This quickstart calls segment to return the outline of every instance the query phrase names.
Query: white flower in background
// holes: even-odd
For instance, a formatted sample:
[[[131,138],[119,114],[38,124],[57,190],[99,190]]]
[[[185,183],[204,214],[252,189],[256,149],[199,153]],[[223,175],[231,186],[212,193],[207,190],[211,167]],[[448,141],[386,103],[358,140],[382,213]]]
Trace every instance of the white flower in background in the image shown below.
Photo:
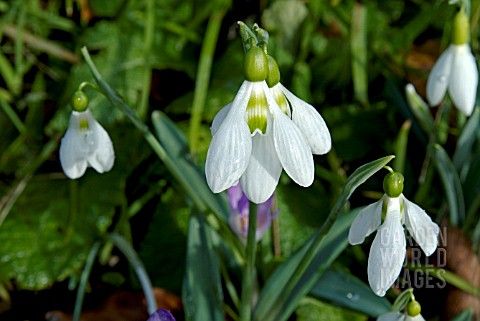
[[[216,116],[212,124],[211,130],[213,137],[208,150],[205,170],[208,185],[214,193],[218,193],[240,182],[242,188],[248,199],[257,204],[267,201],[273,193],[278,183],[283,168],[286,172],[297,184],[306,187],[312,184],[314,177],[314,163],[309,140],[291,118],[289,114],[281,110],[272,95],[265,81],[268,73],[268,60],[263,50],[254,45],[245,55],[245,80],[239,90],[233,102],[224,107]],[[309,128],[313,126],[305,123],[304,128]],[[312,122],[308,117],[304,122]]]
[[[478,83],[478,71],[476,62],[468,43],[469,25],[468,18],[464,10],[460,10],[455,17],[454,23],[453,40],[447,49],[442,53],[432,69],[428,78],[426,91],[427,99],[432,106],[438,105],[443,99],[447,90],[455,106],[467,116],[470,116],[474,108],[476,100]]]
[[[62,168],[66,176],[72,179],[80,178],[85,172],[88,166],[93,167],[97,172],[101,173],[109,171],[113,166],[115,156],[111,139],[105,130],[94,118],[87,106],[88,102],[76,105],[74,96],[73,110],[71,115],[68,128],[60,143],[60,160]],[[82,92],[77,92],[76,95],[83,94]],[[82,99],[86,99],[85,95]]]
[[[402,224],[418,244],[428,257],[437,249],[439,229],[438,225],[434,223],[425,211],[415,204],[404,197],[403,192],[403,176],[399,173],[390,173],[385,177],[384,184],[385,194],[380,200],[362,209],[353,222],[349,231],[349,243],[354,245],[363,243],[366,237],[375,231],[377,233],[371,246],[368,261],[368,280],[373,292],[382,297],[395,281],[400,273],[405,258],[406,248],[406,241]],[[382,212],[385,218],[382,225]]]

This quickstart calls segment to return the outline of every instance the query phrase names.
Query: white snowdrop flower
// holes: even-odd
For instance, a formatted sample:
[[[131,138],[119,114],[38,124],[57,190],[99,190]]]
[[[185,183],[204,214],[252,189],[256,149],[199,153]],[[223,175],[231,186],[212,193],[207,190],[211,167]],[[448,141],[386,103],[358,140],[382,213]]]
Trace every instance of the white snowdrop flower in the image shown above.
[[[224,107],[216,116],[212,124],[211,130],[213,137],[208,150],[205,168],[207,182],[212,191],[216,193],[223,191],[240,181],[242,189],[250,201],[258,204],[267,201],[273,193],[278,183],[283,168],[286,172],[297,184],[306,187],[312,184],[314,177],[314,163],[311,149],[306,137],[292,120],[280,108],[273,97],[265,81],[268,71],[268,64],[266,56],[262,49],[256,46],[252,46],[245,56],[245,80],[239,90],[233,102]]]
[[[276,101],[283,111],[292,118],[293,121],[298,127],[307,139],[313,154],[321,155],[330,151],[331,147],[331,138],[329,130],[324,120],[314,107],[294,95],[280,83],[280,73],[276,62],[273,57],[267,55],[268,59],[269,73],[266,81]]]
[[[76,108],[74,103],[74,110],[71,115],[68,128],[60,143],[60,160],[62,168],[66,176],[72,179],[76,179],[82,176],[85,172],[88,166],[93,167],[97,172],[102,173],[109,171],[113,166],[115,156],[112,142],[108,134],[105,130],[95,119],[89,109],[85,105],[80,108]]]
[[[403,225],[407,228],[409,233],[428,257],[437,249],[439,229],[437,224],[433,222],[426,212],[414,203],[409,201],[402,193],[403,189],[403,176],[399,173],[390,173],[385,177],[384,184],[385,194],[380,200],[362,209],[353,222],[349,231],[349,243],[354,245],[363,243],[366,237],[375,231],[378,231],[370,248],[367,271],[369,284],[375,294],[379,296],[384,296],[386,292],[392,285],[400,274],[405,257],[406,249],[406,242]],[[382,225],[382,213],[385,218]]]
[[[443,99],[447,90],[455,106],[466,115],[470,116],[474,108],[476,100],[478,83],[478,71],[476,62],[468,43],[468,39],[469,25],[468,18],[464,11],[460,10],[457,14],[454,21],[453,41],[446,50],[442,53],[429,74],[426,91],[427,99],[432,106],[438,105]]]
[[[409,302],[406,308],[404,313],[397,312],[390,312],[380,315],[377,319],[377,321],[426,321],[421,314],[421,304],[412,297],[412,301]],[[400,297],[396,299],[398,300],[400,298]],[[402,293],[403,294],[406,292]]]
[[[393,312],[389,312],[378,317],[376,321],[425,321],[425,320],[421,314],[419,314],[415,316],[411,316],[407,313]]]

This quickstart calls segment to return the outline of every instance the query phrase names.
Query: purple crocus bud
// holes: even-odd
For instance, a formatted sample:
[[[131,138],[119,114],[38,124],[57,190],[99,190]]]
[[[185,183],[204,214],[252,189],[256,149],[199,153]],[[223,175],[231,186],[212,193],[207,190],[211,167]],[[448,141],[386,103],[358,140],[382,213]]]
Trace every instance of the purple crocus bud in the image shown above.
[[[236,184],[228,189],[228,193],[230,208],[230,213],[229,224],[233,231],[244,241],[246,240],[248,232],[249,204],[249,200],[242,190],[240,184]],[[265,202],[257,205],[257,221],[256,240],[259,241],[271,224],[271,220],[275,217],[278,211],[272,212],[273,200],[273,195]]]
[[[171,313],[167,310],[159,308],[158,310],[151,314],[147,320],[148,321],[175,321],[175,319]]]

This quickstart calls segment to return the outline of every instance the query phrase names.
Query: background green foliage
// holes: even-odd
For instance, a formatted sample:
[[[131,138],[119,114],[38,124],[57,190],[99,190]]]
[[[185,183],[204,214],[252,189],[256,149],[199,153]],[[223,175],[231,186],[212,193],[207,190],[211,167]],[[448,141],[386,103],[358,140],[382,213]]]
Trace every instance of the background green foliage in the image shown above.
[[[277,197],[280,256],[272,252],[273,236],[267,235],[259,248],[259,287],[264,285],[272,270],[302,246],[324,221],[341,192],[347,177],[359,166],[386,155],[396,154],[395,168],[402,168],[405,176],[405,195],[427,210],[436,221],[459,226],[478,251],[480,239],[480,184],[479,107],[468,120],[460,115],[447,99],[442,108],[424,108],[422,114],[404,95],[405,84],[412,82],[423,95],[426,78],[439,53],[448,45],[454,8],[445,1],[357,1],[350,0],[204,1],[144,0],[86,1],[16,0],[0,2],[0,312],[16,305],[16,293],[61,288],[60,292],[75,289],[91,247],[98,241],[106,242],[93,272],[98,283],[90,287],[133,288],[139,287],[125,264],[111,265],[111,258],[118,255],[106,239],[108,233],[117,232],[131,242],[139,254],[154,284],[181,296],[183,287],[187,318],[196,312],[188,298],[214,297],[215,320],[224,316],[216,310],[226,302],[235,312],[235,296],[227,286],[239,286],[241,276],[236,255],[242,251],[226,228],[228,206],[224,195],[203,197],[203,204],[218,216],[203,216],[205,211],[185,190],[185,182],[203,191],[203,165],[211,137],[209,127],[216,113],[233,98],[243,79],[242,70],[243,51],[236,22],[257,23],[270,33],[269,53],[277,59],[282,75],[282,84],[317,108],[330,128],[334,149],[326,156],[315,156],[316,180],[311,188],[300,188],[284,175],[279,184]],[[83,81],[95,82],[79,50],[86,45],[105,82],[111,86],[149,127],[166,150],[167,156],[186,176],[184,184],[150,148],[139,130],[103,95],[87,87],[91,111],[110,134],[117,154],[113,171],[100,175],[89,169],[83,178],[72,182],[63,175],[58,158],[58,144],[68,125],[69,99]],[[366,320],[390,309],[389,302],[368,292],[365,273],[369,242],[365,246],[353,248],[335,244],[341,251],[329,255],[335,266],[320,277],[307,298],[299,302],[295,320]],[[380,198],[383,174],[376,174],[353,194],[343,212],[354,209]],[[212,293],[200,294],[185,286],[184,279],[196,276],[195,265],[213,271],[205,286],[213,285]],[[480,1],[471,1],[471,48],[478,58]],[[443,312],[426,303],[426,318],[439,317]],[[214,37],[218,37],[211,55],[203,47]],[[352,293],[343,293],[332,280],[352,287]],[[198,112],[198,131],[189,131]],[[348,294],[358,295],[359,304],[352,304]],[[43,308],[37,307],[38,313],[30,318],[42,319]],[[229,245],[237,246],[237,252],[230,253]],[[110,279],[112,271],[123,277]],[[200,79],[206,91],[198,90]],[[225,281],[226,270],[232,280]]]

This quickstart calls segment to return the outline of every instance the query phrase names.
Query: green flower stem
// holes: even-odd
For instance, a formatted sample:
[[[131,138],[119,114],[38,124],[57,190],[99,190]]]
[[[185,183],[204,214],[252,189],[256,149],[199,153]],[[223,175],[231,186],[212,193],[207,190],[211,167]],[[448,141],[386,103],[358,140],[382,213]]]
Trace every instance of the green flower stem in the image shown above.
[[[147,115],[151,83],[152,72],[151,65],[151,50],[153,43],[154,38],[155,20],[155,0],[147,0],[146,5],[146,15],[147,15],[145,31],[144,36],[144,61],[143,86],[139,108],[138,113],[140,119],[145,120]]]
[[[210,80],[212,63],[218,37],[222,21],[225,14],[225,8],[220,8],[213,11],[210,16],[205,35],[200,55],[199,64],[197,72],[191,115],[189,135],[190,149],[191,154],[196,155],[198,144],[199,130],[201,122]]]
[[[205,213],[207,221],[217,230],[219,230],[234,247],[235,252],[237,259],[242,257],[243,250],[240,244],[231,231],[226,223],[211,211],[209,209],[197,192],[184,177],[175,163],[160,143],[151,132],[148,127],[139,119],[133,111],[103,79],[91,58],[86,47],[82,47],[81,51],[90,70],[93,76],[104,95],[109,99],[111,103],[121,110],[140,131],[152,149],[169,170],[179,183],[185,192],[189,195],[193,202],[200,212]]]
[[[5,100],[1,99],[0,100],[0,106],[1,108],[15,127],[18,131],[21,135],[22,134],[26,133],[26,127],[13,109]]]
[[[147,273],[142,263],[137,254],[131,245],[121,236],[117,234],[109,234],[108,239],[117,247],[118,247],[125,256],[136,273],[143,290],[146,300],[148,313],[151,314],[157,310],[157,306],[155,298],[153,294],[153,288]]]
[[[268,315],[273,317],[267,320],[277,320],[283,309],[284,304],[286,304],[289,297],[314,258],[320,247],[322,241],[333,225],[344,204],[342,206],[338,206],[333,209],[320,229],[316,233],[313,240],[299,265],[297,267],[295,271],[290,278],[283,289],[279,289],[281,293],[278,300],[273,308],[274,310]]]
[[[255,269],[256,240],[257,207],[256,203],[250,202],[249,210],[248,229],[247,239],[246,258],[244,269],[242,284],[240,316],[240,321],[250,321],[252,316],[252,298],[254,281]]]
[[[422,271],[426,274],[429,274],[438,279],[446,282],[450,284],[467,293],[471,294],[475,296],[480,297],[480,289],[474,286],[468,281],[454,273],[446,270],[442,268],[422,266],[423,265],[406,264],[406,268],[410,270]]]
[[[85,289],[94,263],[95,257],[96,257],[100,247],[100,242],[96,242],[92,247],[87,258],[84,269],[83,269],[77,291],[77,295],[73,314],[72,321],[80,321],[80,315],[82,307],[85,294]]]

